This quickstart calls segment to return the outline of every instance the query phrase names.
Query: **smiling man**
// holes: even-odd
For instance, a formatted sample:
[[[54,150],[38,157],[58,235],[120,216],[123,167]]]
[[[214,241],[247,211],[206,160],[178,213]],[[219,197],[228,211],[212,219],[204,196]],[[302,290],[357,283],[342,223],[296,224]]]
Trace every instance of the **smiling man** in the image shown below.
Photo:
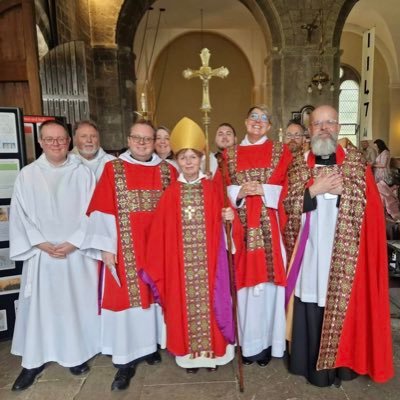
[[[284,143],[287,144],[290,150],[293,154],[301,150],[305,141],[305,128],[299,121],[295,120],[290,120],[287,126],[286,131],[284,135]]]
[[[154,304],[147,286],[138,278],[137,271],[145,264],[145,252],[148,232],[156,205],[163,192],[171,181],[176,181],[176,169],[154,153],[155,129],[149,121],[142,120],[133,124],[128,135],[128,150],[117,159],[106,164],[88,209],[90,215],[88,233],[85,238],[83,248],[94,257],[103,261],[107,268],[104,277],[104,293],[102,301],[102,352],[112,356],[112,361],[118,369],[112,384],[112,390],[123,390],[127,388],[135,372],[136,364],[144,359],[151,365],[161,361],[157,348],[161,326],[156,323],[162,320],[159,307]]]
[[[105,163],[111,160],[115,159],[115,157],[105,152],[100,146],[100,135],[96,124],[93,121],[85,120],[76,123],[74,130],[73,140],[74,146],[71,152],[80,158],[84,165],[86,165],[95,175],[97,180],[99,179],[102,173]]]
[[[339,385],[341,380],[352,380],[359,374],[368,374],[375,382],[384,382],[393,376],[393,362],[389,311],[388,270],[384,215],[381,200],[370,168],[361,153],[355,148],[343,149],[337,142],[340,129],[337,110],[325,104],[315,109],[310,116],[311,151],[304,154],[298,153],[289,171],[289,192],[285,202],[288,218],[285,235],[288,257],[291,261],[286,292],[286,300],[288,317],[288,339],[291,343],[290,372],[304,376],[312,385],[321,386]]]
[[[21,290],[11,353],[22,356],[23,370],[13,385],[12,390],[23,390],[29,387],[41,372],[47,362],[56,362],[65,367],[69,367],[72,374],[78,375],[88,371],[90,366],[85,362],[100,351],[100,319],[97,314],[97,266],[95,262],[80,251],[88,220],[86,212],[95,184],[95,177],[77,158],[67,155],[70,138],[65,127],[57,121],[47,121],[41,125],[39,132],[39,143],[44,153],[35,161],[22,169],[17,178],[11,203],[10,224],[10,257],[14,260],[24,261]]]

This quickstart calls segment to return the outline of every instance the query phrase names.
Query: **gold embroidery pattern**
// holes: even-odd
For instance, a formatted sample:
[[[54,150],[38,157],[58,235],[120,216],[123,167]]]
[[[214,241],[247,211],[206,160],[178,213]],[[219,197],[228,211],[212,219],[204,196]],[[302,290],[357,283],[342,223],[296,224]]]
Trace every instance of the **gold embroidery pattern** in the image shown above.
[[[253,251],[259,249],[263,249],[265,254],[267,269],[268,280],[273,282],[274,278],[271,227],[270,218],[266,206],[262,202],[261,211],[261,227],[253,228],[247,228],[247,212],[246,203],[238,211],[239,217],[244,228],[247,247],[248,251]],[[227,152],[227,160],[229,173],[232,184],[240,186],[244,183],[250,181],[257,181],[262,184],[267,182],[270,178],[281,158],[283,150],[283,144],[278,142],[273,142],[271,165],[269,168],[254,168],[237,172],[237,146],[229,148]]]
[[[127,197],[129,212],[149,212],[154,211],[161,196],[163,192],[160,190],[131,190],[126,192]]]
[[[289,191],[284,203],[284,205],[288,218],[285,229],[284,237],[288,260],[291,259],[294,247],[301,225],[301,218],[303,211],[303,204],[305,187],[311,177],[311,172],[304,158],[304,154],[302,152],[298,152],[294,157],[291,165],[288,171],[288,185]]]
[[[204,355],[209,357],[213,357],[212,346],[212,342],[210,332],[210,319],[208,275],[206,236],[206,228],[204,218],[205,214],[203,196],[203,190],[200,182],[196,184],[181,184],[181,211],[185,276],[186,300],[188,327],[189,350],[192,358]]]
[[[365,194],[366,188],[365,175],[366,163],[361,153],[357,150],[349,149],[342,167],[343,186],[335,233],[335,238],[331,264],[326,302],[321,336],[319,357],[317,363],[317,370],[334,368],[335,364],[341,335],[353,284],[358,257],[358,253],[362,222],[364,216],[366,201]]]
[[[249,228],[247,232],[247,247],[249,251],[252,251],[261,248],[263,248],[264,243],[263,238],[263,232],[261,228]]]
[[[169,165],[164,159],[159,165],[160,167],[161,177],[162,187],[163,191],[168,187],[171,181],[171,173]]]
[[[130,216],[130,212],[150,212],[154,210],[162,193],[162,190],[128,190],[126,183],[126,176],[123,161],[118,159],[113,161],[116,188],[116,192],[118,212],[118,220],[125,268],[127,285],[129,295],[130,307],[141,307],[140,289],[136,269],[136,260],[133,243]]]

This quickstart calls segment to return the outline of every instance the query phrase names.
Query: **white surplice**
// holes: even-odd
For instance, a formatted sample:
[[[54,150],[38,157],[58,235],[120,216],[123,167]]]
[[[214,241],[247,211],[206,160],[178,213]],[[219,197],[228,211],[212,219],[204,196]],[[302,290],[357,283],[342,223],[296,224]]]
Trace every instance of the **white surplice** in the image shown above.
[[[262,283],[253,287],[247,288],[243,288],[238,291],[238,316],[240,344],[242,348],[242,353],[244,357],[249,357],[259,354],[265,349],[272,346],[271,351],[272,356],[277,357],[282,357],[285,350],[285,331],[286,327],[285,310],[285,288],[281,286],[277,286],[272,283]],[[267,207],[277,210],[280,195],[282,187],[278,185],[262,184],[264,194],[261,198]],[[237,198],[240,188],[237,184],[228,186],[228,194],[233,205],[236,205]],[[259,145],[264,143],[269,139],[265,136],[252,145],[246,136],[240,145],[244,146]],[[281,250],[285,266],[286,266],[286,254],[283,243],[282,238],[280,238]],[[243,207],[245,198],[240,202],[239,207]]]
[[[295,289],[295,296],[305,303],[315,303],[321,307],[325,307],[333,246],[338,212],[337,201],[338,196],[327,193],[325,194],[320,194],[316,196],[317,204],[317,208],[310,212],[310,233],[307,241],[301,266]],[[305,215],[303,212],[302,219],[302,228],[305,222]],[[316,164],[317,168],[323,166]],[[309,153],[304,154],[306,158]]]
[[[116,312],[110,310],[102,309],[101,320],[101,345],[103,354],[111,355],[114,364],[126,364],[157,351],[157,343],[165,348],[165,330],[161,307],[153,303],[147,310],[138,307]],[[88,255],[101,261],[101,251],[107,251],[117,255],[117,228],[115,216],[96,211],[90,215],[88,229],[82,247]],[[162,160],[158,155],[154,154],[149,162],[142,162],[132,158],[129,150],[118,157],[129,163],[147,166],[157,166]]]
[[[94,174],[96,178],[96,181],[98,181],[103,171],[105,164],[109,161],[116,159],[113,155],[107,153],[100,147],[96,154],[92,159],[88,160],[81,155],[75,146],[70,153],[79,158],[85,166],[87,166]]]
[[[69,156],[64,164],[56,167],[49,163],[44,154],[39,159],[22,169],[16,180],[10,211],[10,257],[14,260],[24,261],[16,322],[11,352],[22,357],[22,366],[26,368],[34,368],[52,360],[67,368],[81,364],[100,352],[100,319],[97,313],[97,263],[78,250],[84,237],[88,219],[85,214],[95,185],[95,178],[92,172],[74,157]],[[69,242],[78,247],[64,259],[53,258],[35,246],[44,242],[58,243]]]

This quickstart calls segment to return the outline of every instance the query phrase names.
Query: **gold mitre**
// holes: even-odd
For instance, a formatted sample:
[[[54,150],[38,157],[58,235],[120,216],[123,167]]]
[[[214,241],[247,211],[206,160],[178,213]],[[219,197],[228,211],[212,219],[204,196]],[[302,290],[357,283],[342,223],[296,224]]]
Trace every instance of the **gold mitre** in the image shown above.
[[[177,154],[180,150],[185,149],[194,149],[204,153],[205,143],[205,136],[203,131],[199,125],[195,122],[187,117],[183,117],[176,125],[172,131],[170,137],[170,145],[172,150],[174,154]]]

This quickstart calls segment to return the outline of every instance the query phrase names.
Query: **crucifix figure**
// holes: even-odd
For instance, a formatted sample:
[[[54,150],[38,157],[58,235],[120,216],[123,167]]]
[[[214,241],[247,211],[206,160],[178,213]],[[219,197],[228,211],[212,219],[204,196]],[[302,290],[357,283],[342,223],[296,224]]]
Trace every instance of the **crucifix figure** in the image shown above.
[[[190,79],[194,77],[199,77],[202,82],[203,93],[201,110],[204,114],[203,118],[203,122],[205,130],[206,140],[206,171],[207,175],[210,171],[209,164],[209,148],[208,131],[208,127],[210,123],[210,118],[208,115],[212,108],[210,103],[209,92],[209,82],[211,78],[215,76],[220,78],[224,78],[228,76],[229,70],[223,66],[215,69],[212,69],[209,65],[209,61],[211,54],[207,48],[203,48],[200,54],[202,65],[198,70],[193,70],[189,68],[183,71],[183,75],[185,79]]]

